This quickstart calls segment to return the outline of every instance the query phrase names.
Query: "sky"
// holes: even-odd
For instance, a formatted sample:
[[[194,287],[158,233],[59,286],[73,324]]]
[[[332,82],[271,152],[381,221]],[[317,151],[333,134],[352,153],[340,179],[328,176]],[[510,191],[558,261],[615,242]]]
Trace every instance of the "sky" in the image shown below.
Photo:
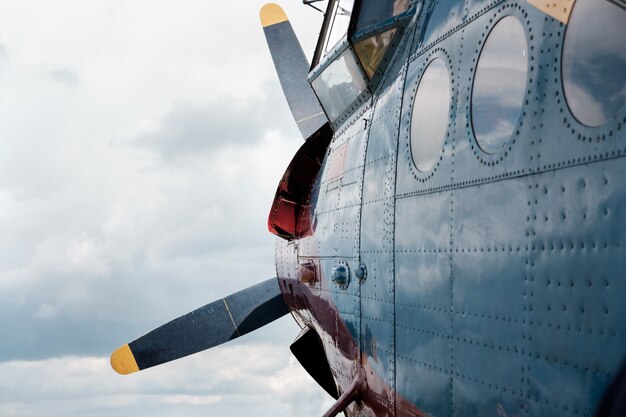
[[[289,315],[257,332],[209,351],[125,377],[116,374],[109,366],[109,355],[115,348],[180,315],[219,298],[274,276],[274,237],[267,232],[267,216],[278,181],[302,141],[280,89],[258,18],[261,1],[153,0],[0,0],[0,331],[0,416],[242,416],[320,416],[333,401],[305,374],[287,348],[300,330]],[[321,14],[295,0],[282,3],[307,54],[311,57],[321,22]]]

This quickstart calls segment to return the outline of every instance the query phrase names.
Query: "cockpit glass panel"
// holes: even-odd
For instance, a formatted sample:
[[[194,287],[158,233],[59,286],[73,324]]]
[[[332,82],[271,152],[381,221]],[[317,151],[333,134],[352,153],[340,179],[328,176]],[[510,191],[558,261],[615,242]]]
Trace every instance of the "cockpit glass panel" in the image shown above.
[[[528,64],[527,42],[524,29],[518,18],[511,16],[507,16],[500,20],[490,32],[481,52],[476,71],[473,87],[471,105],[472,124],[477,142],[481,149],[488,154],[494,154],[501,150],[511,137],[519,118],[525,94],[527,80]]]
[[[365,79],[353,53],[351,48],[348,48],[336,59],[315,79],[311,83],[311,84],[332,124],[367,88]]]
[[[562,75],[564,92],[569,108],[578,121],[590,127],[599,126],[614,118],[626,102],[626,10],[607,0],[576,0],[565,35],[562,60]]]
[[[418,170],[422,172],[428,171],[434,166],[441,151],[448,127],[449,111],[451,100],[451,86],[449,73],[442,58],[435,58],[427,67],[422,76],[415,96],[411,119],[410,135],[411,153],[414,163]]]
[[[407,11],[410,4],[410,0],[364,0],[359,4],[358,18],[357,18],[355,31],[357,32],[393,17],[397,16]]]
[[[376,70],[379,66],[386,53],[397,30],[398,29],[392,29],[390,30],[367,38],[354,44],[354,49],[368,78],[372,79]]]
[[[325,55],[332,50],[335,45],[345,36],[348,30],[354,4],[354,0],[335,0],[333,5],[330,25],[326,34],[323,55]]]

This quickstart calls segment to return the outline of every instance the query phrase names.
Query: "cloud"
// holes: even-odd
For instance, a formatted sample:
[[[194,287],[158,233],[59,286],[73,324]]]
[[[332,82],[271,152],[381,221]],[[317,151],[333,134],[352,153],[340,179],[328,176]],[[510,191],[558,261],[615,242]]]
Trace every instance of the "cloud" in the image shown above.
[[[267,215],[279,178],[302,141],[281,94],[257,17],[262,1],[230,4],[191,0],[180,3],[140,0],[135,2],[62,0],[51,4],[28,1],[4,4],[0,19],[0,115],[0,243],[0,327],[6,337],[0,338],[0,416],[150,416],[216,414],[321,415],[324,404],[313,383],[288,356],[288,345],[299,330],[289,316],[220,349],[127,378],[119,377],[107,366],[110,351],[171,319],[228,294],[274,276],[274,237],[267,232]],[[311,52],[320,26],[309,21],[322,16],[298,4],[285,6],[296,30],[309,26],[304,50]]]
[[[279,91],[253,100],[259,107],[278,110],[265,118],[269,125],[258,122],[251,128],[233,121],[253,112],[250,103],[229,99],[240,113],[228,109],[233,130],[252,132],[227,143],[210,144],[193,152],[188,149],[172,156],[165,150],[177,147],[170,143],[137,143],[137,136],[93,136],[92,131],[106,131],[108,119],[103,118],[91,126],[81,126],[80,118],[63,111],[49,120],[71,118],[43,136],[20,125],[21,141],[0,142],[6,151],[0,154],[0,201],[3,208],[0,223],[4,238],[0,238],[0,324],[12,337],[0,339],[0,360],[39,359],[53,356],[103,354],[165,322],[213,300],[273,276],[273,236],[266,231],[267,215],[278,180],[301,141],[294,123],[284,112],[286,105]],[[203,126],[202,117],[218,122],[202,105],[188,104],[193,116],[165,117],[163,125],[183,128],[194,119],[210,134],[217,126]],[[88,119],[98,120],[88,105],[79,113]],[[152,138],[163,138],[162,128]],[[254,140],[245,140],[254,133]]]
[[[174,173],[155,168],[151,163],[126,166],[126,161],[111,150],[98,154],[119,170],[107,182],[87,171],[67,184],[67,190],[36,199],[22,200],[6,193],[7,209],[0,218],[0,228],[14,230],[9,252],[0,255],[3,265],[0,275],[0,323],[13,337],[0,339],[0,360],[38,358],[71,354],[105,353],[127,339],[131,340],[149,329],[217,298],[273,276],[273,236],[266,231],[266,218],[280,173],[297,143],[270,134],[255,147],[230,149],[217,156],[208,156],[203,163],[189,164]],[[277,163],[275,155],[282,155],[282,163]],[[99,193],[89,191],[99,187]]]
[[[40,320],[49,321],[53,319],[57,316],[58,312],[57,308],[47,303],[43,303],[35,313],[33,317]]]
[[[287,110],[285,99],[280,96],[275,84],[265,90],[270,93],[265,97],[251,97],[245,100],[232,96],[224,95],[202,103],[186,101],[178,102],[155,124],[159,126],[136,136],[132,141],[138,146],[155,151],[163,160],[170,161],[186,157],[202,157],[205,152],[213,152],[228,147],[244,147],[257,144],[262,140],[268,129],[297,137],[295,132],[295,122],[285,117]],[[282,117],[275,117],[278,113]]]
[[[163,403],[167,404],[176,405],[210,405],[219,403],[222,397],[213,395],[214,396],[188,395],[173,395],[171,396],[165,396],[163,399]]]
[[[68,87],[73,88],[78,87],[79,83],[79,79],[78,75],[75,71],[68,68],[57,68],[49,71],[48,76],[53,81],[63,84]]]
[[[29,417],[42,415],[125,416],[149,414],[153,416],[184,415],[191,417],[205,415],[209,412],[218,415],[245,415],[249,413],[262,417],[279,415],[288,416],[321,415],[333,401],[322,389],[311,384],[310,378],[299,366],[294,358],[282,354],[281,348],[266,344],[254,344],[215,348],[211,351],[125,377],[115,374],[110,368],[107,357],[67,357],[30,362],[18,361],[0,363],[0,415]]]

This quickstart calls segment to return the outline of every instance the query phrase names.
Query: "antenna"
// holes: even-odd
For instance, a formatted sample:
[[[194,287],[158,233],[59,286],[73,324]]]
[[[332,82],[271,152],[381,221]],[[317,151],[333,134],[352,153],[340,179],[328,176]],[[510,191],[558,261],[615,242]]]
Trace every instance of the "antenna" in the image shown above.
[[[324,1],[322,0],[302,0],[303,4],[307,5],[318,11],[322,13],[324,13],[322,10],[312,4],[317,2]]]

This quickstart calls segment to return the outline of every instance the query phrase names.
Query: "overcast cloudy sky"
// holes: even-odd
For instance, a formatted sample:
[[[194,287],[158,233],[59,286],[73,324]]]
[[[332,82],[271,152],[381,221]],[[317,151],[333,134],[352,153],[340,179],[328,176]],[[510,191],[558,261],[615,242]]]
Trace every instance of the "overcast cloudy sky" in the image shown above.
[[[274,276],[273,251],[274,239],[266,230],[267,215],[278,180],[302,140],[283,99],[257,16],[263,1],[166,0],[0,0],[0,416],[243,416],[320,416],[331,402],[290,356],[288,346],[300,330],[289,316],[234,343],[125,378],[114,373],[107,362],[112,350],[163,323],[217,298]],[[310,57],[322,15],[294,0],[285,0],[284,6]]]

